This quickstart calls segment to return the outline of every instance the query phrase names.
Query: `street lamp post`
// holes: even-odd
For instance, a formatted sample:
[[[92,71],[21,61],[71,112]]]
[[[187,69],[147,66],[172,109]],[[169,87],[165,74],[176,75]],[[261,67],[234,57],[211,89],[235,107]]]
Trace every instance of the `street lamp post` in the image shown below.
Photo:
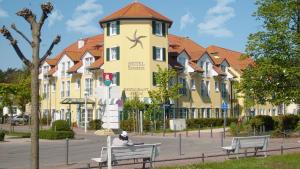
[[[85,119],[84,123],[86,124],[84,126],[85,130],[85,134],[87,131],[87,125],[88,119],[87,121],[88,116],[87,111],[87,98],[88,92],[86,91],[84,92],[85,100]]]

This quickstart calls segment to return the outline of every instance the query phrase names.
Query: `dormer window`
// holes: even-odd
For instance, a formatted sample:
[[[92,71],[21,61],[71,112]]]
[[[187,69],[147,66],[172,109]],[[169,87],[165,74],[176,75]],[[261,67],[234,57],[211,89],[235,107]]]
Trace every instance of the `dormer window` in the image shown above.
[[[221,70],[224,72],[226,72],[226,66],[225,65],[221,65]]]
[[[107,36],[112,36],[120,34],[120,21],[115,21],[107,23]]]
[[[154,36],[155,35],[161,36],[165,36],[166,34],[166,24],[162,22],[156,21],[152,21],[152,27]]]

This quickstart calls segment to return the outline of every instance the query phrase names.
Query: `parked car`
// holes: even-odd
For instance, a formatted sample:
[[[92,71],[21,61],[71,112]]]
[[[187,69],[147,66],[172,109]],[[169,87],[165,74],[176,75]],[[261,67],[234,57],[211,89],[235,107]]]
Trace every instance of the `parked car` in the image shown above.
[[[18,116],[14,116],[12,119],[12,124],[16,125],[21,124],[27,124],[29,121],[29,116],[27,115],[16,115]]]

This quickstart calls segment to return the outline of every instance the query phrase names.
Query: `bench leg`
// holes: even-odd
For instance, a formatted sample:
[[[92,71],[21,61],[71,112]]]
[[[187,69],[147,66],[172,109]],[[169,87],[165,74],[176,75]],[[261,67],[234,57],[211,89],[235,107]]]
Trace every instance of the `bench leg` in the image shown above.
[[[145,169],[146,162],[149,161],[150,161],[150,168],[152,168],[152,161],[148,158],[143,158],[143,169]]]
[[[103,164],[99,162],[99,169],[101,169]]]
[[[256,156],[258,151],[258,148],[255,148],[254,156]]]

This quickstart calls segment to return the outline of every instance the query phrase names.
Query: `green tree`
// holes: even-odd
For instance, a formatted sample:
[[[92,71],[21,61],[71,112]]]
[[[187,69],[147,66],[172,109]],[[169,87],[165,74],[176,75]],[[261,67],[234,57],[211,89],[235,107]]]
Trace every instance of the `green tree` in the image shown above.
[[[137,95],[134,95],[134,97],[130,99],[126,99],[125,104],[124,102],[124,107],[123,111],[127,113],[128,113],[129,117],[127,118],[132,119],[133,119],[134,123],[134,130],[137,131],[138,131],[139,123],[139,111],[143,110],[144,112],[145,107],[145,103],[142,102]]]
[[[258,20],[262,21],[262,28],[260,31],[250,35],[248,39],[247,49],[246,50],[248,55],[252,56],[256,61],[255,65],[248,67],[243,73],[240,88],[244,95],[255,100],[255,102],[260,103],[269,102],[276,105],[283,103],[289,104],[289,103],[294,102],[299,103],[300,99],[300,20],[300,0],[257,0],[256,4],[258,8],[254,15]]]
[[[183,88],[182,84],[178,84],[175,79],[176,79],[176,76],[177,72],[173,69],[167,69],[169,68],[162,69],[159,65],[158,67],[158,72],[155,74],[156,88],[151,90],[148,92],[153,104],[155,105],[164,104],[168,102],[171,99],[175,100],[181,96],[181,94],[179,94],[179,89]],[[174,82],[175,80],[175,83],[170,85],[170,82]]]

